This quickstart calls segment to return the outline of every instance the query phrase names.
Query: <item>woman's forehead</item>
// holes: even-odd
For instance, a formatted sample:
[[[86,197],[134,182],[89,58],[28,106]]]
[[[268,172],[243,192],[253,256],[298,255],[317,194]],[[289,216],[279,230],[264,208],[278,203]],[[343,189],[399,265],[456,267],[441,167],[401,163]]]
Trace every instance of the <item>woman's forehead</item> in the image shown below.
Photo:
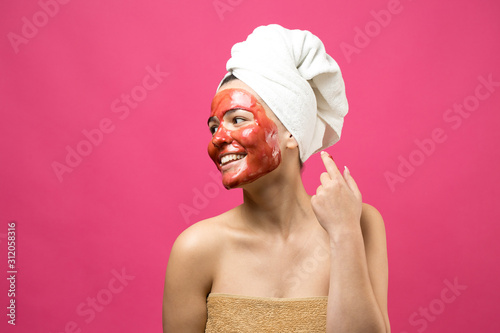
[[[256,98],[259,103],[266,109],[270,110],[266,103],[262,100],[260,96],[250,87],[241,81],[237,79],[236,80],[232,80],[225,84],[219,88],[218,93],[224,90],[229,89],[239,89],[244,90]]]

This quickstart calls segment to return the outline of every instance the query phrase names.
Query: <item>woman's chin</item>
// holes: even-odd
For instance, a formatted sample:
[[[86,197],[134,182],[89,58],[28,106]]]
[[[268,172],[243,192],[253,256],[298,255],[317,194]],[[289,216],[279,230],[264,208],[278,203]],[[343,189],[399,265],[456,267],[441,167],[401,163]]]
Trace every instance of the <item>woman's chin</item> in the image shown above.
[[[224,165],[221,169],[223,186],[227,189],[240,188],[245,188],[245,186],[255,187],[261,185],[266,185],[266,179],[271,180],[268,175],[272,173],[280,165],[265,165],[255,170],[248,167],[244,158],[239,161],[231,162],[230,165]]]

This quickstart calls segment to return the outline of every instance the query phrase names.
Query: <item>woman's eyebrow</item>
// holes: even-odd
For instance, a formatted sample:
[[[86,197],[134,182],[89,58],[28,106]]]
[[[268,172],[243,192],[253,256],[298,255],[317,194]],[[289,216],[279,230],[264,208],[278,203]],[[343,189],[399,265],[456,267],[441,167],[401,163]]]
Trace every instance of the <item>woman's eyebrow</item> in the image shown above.
[[[231,109],[225,112],[224,111],[224,116],[228,115],[229,116],[233,113],[237,111],[241,110],[249,112],[251,112],[241,108],[233,108],[235,109]],[[209,118],[207,123],[209,124],[211,120],[212,121],[216,121],[217,119],[217,117],[213,116]]]

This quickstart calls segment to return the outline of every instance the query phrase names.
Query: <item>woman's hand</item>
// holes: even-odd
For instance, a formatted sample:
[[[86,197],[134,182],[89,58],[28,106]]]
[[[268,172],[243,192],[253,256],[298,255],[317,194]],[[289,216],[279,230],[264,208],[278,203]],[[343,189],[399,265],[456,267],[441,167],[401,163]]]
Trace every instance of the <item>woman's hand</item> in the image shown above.
[[[353,178],[346,167],[342,176],[331,156],[322,150],[321,157],[326,168],[327,172],[323,172],[320,177],[321,185],[317,188],[316,193],[311,199],[312,208],[319,222],[331,237],[334,232],[355,230],[360,228],[360,220],[362,208],[362,196]]]

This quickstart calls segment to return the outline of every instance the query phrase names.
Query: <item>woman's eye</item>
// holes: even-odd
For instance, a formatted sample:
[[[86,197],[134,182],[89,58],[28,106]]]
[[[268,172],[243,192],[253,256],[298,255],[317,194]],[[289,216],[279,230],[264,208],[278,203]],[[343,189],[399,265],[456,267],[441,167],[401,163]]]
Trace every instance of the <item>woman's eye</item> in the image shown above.
[[[245,119],[241,117],[235,117],[233,120],[233,122],[234,124],[238,124],[244,121],[245,121]]]
[[[214,135],[216,132],[218,128],[218,126],[214,126],[216,125],[212,126],[209,128],[212,135]]]

